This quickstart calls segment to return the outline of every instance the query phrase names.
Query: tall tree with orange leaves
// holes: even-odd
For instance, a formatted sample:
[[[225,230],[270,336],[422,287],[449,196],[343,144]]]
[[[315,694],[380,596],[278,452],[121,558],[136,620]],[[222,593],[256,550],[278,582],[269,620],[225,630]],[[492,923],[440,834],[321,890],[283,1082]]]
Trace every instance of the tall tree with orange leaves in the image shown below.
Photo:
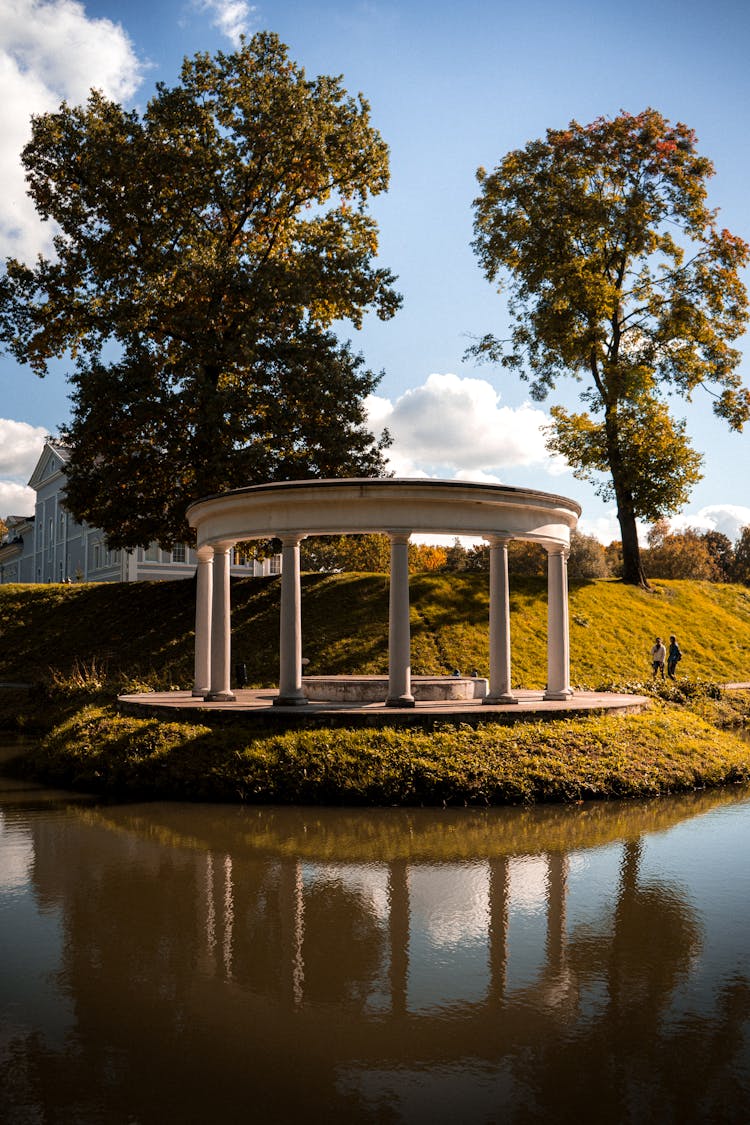
[[[672,414],[673,398],[690,399],[699,387],[711,393],[714,412],[739,431],[750,416],[750,394],[736,371],[741,357],[733,343],[745,329],[748,300],[739,272],[748,261],[750,249],[742,239],[721,228],[707,201],[707,183],[714,166],[698,152],[695,133],[684,124],[672,124],[652,108],[637,115],[624,113],[583,126],[575,122],[504,156],[492,173],[479,169],[480,194],[475,202],[474,249],[487,279],[510,292],[511,335],[507,341],[489,333],[474,344],[471,354],[499,362],[529,382],[532,397],[543,401],[564,375],[579,381],[585,410],[577,414],[553,405],[547,448],[566,457],[578,477],[593,481],[599,493],[616,502],[622,540],[624,582],[646,586],[636,531],[636,518],[652,522],[681,508],[700,476],[701,456],[691,447],[684,422]]]

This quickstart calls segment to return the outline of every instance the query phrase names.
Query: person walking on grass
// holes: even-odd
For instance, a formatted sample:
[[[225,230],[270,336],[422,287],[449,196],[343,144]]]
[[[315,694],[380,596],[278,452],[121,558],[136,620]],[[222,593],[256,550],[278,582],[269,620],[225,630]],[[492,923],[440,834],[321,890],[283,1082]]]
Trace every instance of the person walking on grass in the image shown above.
[[[667,669],[668,675],[672,680],[676,679],[675,673],[677,664],[681,659],[682,655],[675,636],[670,634],[669,642],[670,640],[667,658]]]
[[[653,676],[657,678],[660,673],[663,680],[664,676],[664,666],[667,653],[661,638],[657,637],[654,645],[651,651],[651,656],[653,672]]]

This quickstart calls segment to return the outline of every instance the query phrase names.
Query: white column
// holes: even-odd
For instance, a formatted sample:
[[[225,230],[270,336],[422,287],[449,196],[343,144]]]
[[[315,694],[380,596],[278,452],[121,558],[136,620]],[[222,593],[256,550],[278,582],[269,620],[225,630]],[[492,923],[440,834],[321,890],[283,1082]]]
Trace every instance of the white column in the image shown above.
[[[138,548],[123,553],[125,557],[124,567],[125,573],[124,580],[128,582],[135,582],[138,578]]]
[[[567,550],[562,546],[548,547],[548,616],[547,661],[548,672],[547,687],[544,698],[550,700],[566,700],[573,694],[569,681],[569,639],[567,573]]]
[[[213,548],[209,546],[202,546],[197,552],[195,639],[195,660],[193,696],[204,696],[209,694],[211,681],[211,610],[212,606]]]
[[[483,704],[515,704],[519,700],[511,693],[511,653],[508,566],[508,537],[488,537],[490,543],[489,624],[490,674],[488,695],[482,700]]]
[[[409,533],[391,533],[389,617],[389,683],[386,707],[413,707],[415,703],[411,689],[408,551]]]
[[[295,706],[304,705],[308,702],[302,687],[301,587],[300,582],[300,541],[304,535],[282,537],[281,602],[280,606],[279,693],[272,703],[278,706]]]
[[[231,544],[224,543],[215,545],[214,552],[211,616],[210,691],[206,698],[211,701],[231,701],[236,699],[230,684],[231,658],[230,560]]]

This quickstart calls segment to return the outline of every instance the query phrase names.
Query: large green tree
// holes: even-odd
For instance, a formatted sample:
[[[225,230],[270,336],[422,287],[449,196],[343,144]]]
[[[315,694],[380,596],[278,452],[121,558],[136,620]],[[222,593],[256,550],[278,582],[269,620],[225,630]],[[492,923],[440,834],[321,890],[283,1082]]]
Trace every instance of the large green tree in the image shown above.
[[[709,159],[698,154],[694,132],[652,110],[599,119],[586,126],[574,122],[506,155],[492,173],[479,169],[473,246],[487,279],[508,290],[512,332],[506,341],[488,333],[470,352],[499,362],[529,381],[532,397],[543,401],[564,375],[579,380],[586,409],[579,414],[554,405],[547,447],[566,456],[576,475],[593,481],[602,496],[615,499],[622,538],[624,581],[647,585],[640,559],[636,518],[652,522],[681,508],[700,475],[701,456],[690,445],[683,422],[671,413],[673,398],[689,399],[698,386],[711,392],[714,412],[739,431],[750,416],[750,395],[736,372],[741,353],[731,345],[743,331],[747,318],[747,295],[739,274],[750,253],[747,243],[717,225],[717,212],[708,207],[706,181],[714,171]]]
[[[86,104],[33,118],[31,139],[23,153],[30,193],[41,216],[54,224],[54,254],[31,265],[8,260],[0,296],[0,337],[15,356],[44,376],[53,357],[72,356],[73,418],[65,433],[71,447],[67,503],[74,515],[104,528],[113,547],[185,538],[185,505],[202,495],[259,481],[342,474],[377,475],[383,472],[382,448],[367,430],[363,399],[379,380],[331,329],[342,320],[359,327],[368,309],[387,319],[400,306],[390,271],[376,266],[377,226],[367,211],[368,198],[387,189],[388,148],[372,125],[365,99],[349,97],[336,77],[308,79],[273,33],[261,33],[233,53],[185,59],[177,86],[159,85],[141,117],[93,91]]]

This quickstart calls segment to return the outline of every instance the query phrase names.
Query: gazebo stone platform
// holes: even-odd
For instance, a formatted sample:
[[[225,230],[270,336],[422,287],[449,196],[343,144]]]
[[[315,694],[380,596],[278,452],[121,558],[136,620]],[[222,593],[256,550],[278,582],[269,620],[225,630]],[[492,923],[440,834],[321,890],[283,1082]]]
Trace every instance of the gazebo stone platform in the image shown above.
[[[368,727],[405,726],[430,729],[438,725],[477,725],[489,722],[505,724],[580,716],[587,714],[622,714],[643,711],[649,704],[648,697],[616,693],[575,691],[564,700],[549,700],[542,690],[516,690],[514,704],[484,704],[482,698],[416,701],[413,708],[391,707],[382,702],[344,701],[309,701],[305,707],[274,705],[277,695],[275,688],[236,689],[232,700],[206,701],[188,691],[142,693],[120,696],[117,703],[121,712],[140,717],[157,717],[167,721],[180,721],[209,725],[237,723],[257,732],[279,731],[304,727]]]

